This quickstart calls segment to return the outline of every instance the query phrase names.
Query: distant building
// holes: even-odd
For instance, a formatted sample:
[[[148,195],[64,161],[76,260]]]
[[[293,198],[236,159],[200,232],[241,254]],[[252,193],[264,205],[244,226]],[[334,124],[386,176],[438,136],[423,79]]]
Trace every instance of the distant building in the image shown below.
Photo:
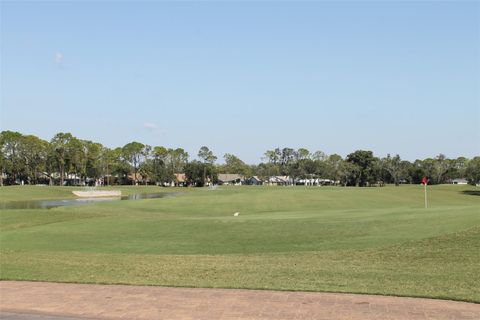
[[[465,185],[469,184],[468,183],[468,181],[466,179],[462,178],[456,178],[458,179],[453,179],[452,182],[452,184]]]
[[[271,185],[283,186],[292,185],[293,183],[293,179],[288,176],[270,176],[268,180],[268,184]]]
[[[315,178],[311,178],[309,179],[301,179],[296,181],[297,186],[298,185],[313,186],[320,186],[331,185],[335,185],[336,183],[335,181],[330,179]]]
[[[185,186],[186,182],[186,177],[185,173],[175,173],[174,176],[174,180],[176,181],[172,182],[172,186]]]
[[[226,174],[218,174],[218,181],[219,185],[241,185],[244,183],[245,179],[242,175],[236,174],[224,173]]]
[[[257,176],[253,176],[245,180],[245,184],[250,185],[261,185],[263,184],[263,180],[262,180]]]
[[[76,174],[67,174],[64,179],[64,185],[69,186],[74,186],[85,185],[85,184],[84,180],[83,182],[80,175]]]

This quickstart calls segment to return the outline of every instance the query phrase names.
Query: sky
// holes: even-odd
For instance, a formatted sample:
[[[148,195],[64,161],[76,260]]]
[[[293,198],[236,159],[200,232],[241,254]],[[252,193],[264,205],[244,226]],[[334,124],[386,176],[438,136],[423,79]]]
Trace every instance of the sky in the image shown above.
[[[57,132],[69,132],[80,138],[99,142],[109,147],[122,146],[133,140],[154,146],[183,147],[194,158],[201,146],[206,145],[221,159],[225,153],[232,153],[249,163],[259,162],[265,151],[277,147],[305,148],[344,156],[358,149],[371,150],[378,156],[397,153],[409,160],[433,157],[441,153],[451,157],[480,155],[480,2],[393,1],[355,2],[269,2],[241,1],[236,2],[84,1],[24,2],[0,1],[0,129],[17,131],[50,140]]]

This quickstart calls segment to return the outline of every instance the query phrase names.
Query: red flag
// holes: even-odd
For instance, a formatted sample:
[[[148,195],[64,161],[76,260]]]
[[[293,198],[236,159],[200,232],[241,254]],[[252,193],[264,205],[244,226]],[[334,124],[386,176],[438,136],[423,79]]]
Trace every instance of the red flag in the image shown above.
[[[421,182],[423,185],[427,185],[428,184],[428,180],[426,176],[425,175],[422,179],[422,182]]]

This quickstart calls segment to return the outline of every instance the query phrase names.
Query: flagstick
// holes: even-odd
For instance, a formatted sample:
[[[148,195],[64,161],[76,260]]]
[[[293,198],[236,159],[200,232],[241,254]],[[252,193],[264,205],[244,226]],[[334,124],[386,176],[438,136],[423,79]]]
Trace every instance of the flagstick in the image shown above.
[[[425,183],[424,186],[425,204],[425,208],[428,208],[427,195],[427,183]]]

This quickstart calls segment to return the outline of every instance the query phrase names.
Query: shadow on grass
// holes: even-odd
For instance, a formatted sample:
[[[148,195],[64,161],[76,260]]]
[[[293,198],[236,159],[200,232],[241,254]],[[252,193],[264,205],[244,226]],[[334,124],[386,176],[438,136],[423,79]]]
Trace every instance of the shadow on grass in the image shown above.
[[[480,196],[480,190],[464,190],[466,191],[461,191],[462,194],[477,196]]]

